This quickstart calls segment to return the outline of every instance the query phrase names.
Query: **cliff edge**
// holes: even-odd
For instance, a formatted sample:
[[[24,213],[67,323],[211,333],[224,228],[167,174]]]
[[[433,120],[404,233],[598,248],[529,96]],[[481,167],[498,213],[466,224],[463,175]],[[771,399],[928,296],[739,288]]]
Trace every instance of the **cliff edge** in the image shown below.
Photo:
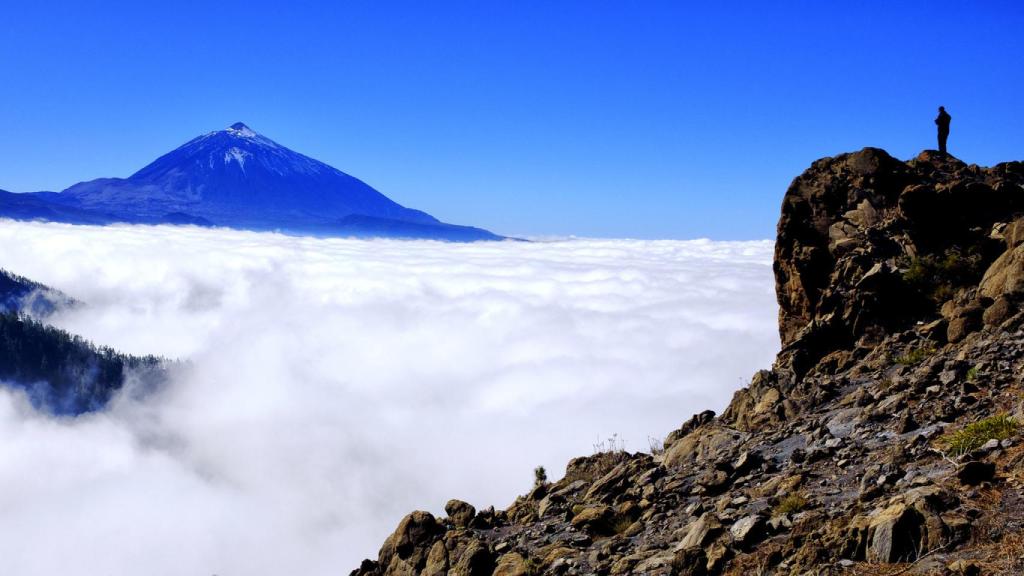
[[[793,181],[783,200],[774,261],[782,348],[772,368],[756,374],[720,417],[709,411],[696,414],[668,436],[657,454],[610,451],[572,460],[558,483],[541,482],[505,510],[480,510],[455,499],[446,504],[446,519],[416,511],[404,518],[373,560],[366,560],[352,575],[415,575],[641,574],[664,575],[779,574],[1024,574],[1024,329],[1024,162],[1009,162],[985,169],[930,150],[905,163],[876,148],[868,149],[819,160]]]

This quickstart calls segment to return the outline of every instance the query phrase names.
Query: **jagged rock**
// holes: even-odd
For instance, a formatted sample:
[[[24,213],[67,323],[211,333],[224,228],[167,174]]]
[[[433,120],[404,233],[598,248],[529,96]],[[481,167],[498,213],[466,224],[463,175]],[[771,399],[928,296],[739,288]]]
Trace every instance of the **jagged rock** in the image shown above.
[[[672,566],[675,558],[673,553],[664,553],[655,555],[639,563],[634,568],[634,573],[668,576],[672,574]]]
[[[712,469],[704,472],[699,475],[696,480],[697,484],[705,488],[709,493],[716,494],[729,485],[730,477],[726,472],[718,469]]]
[[[420,576],[446,576],[449,566],[447,548],[442,540],[438,540],[433,545],[428,553],[425,566]]]
[[[948,564],[947,569],[956,576],[980,576],[982,572],[979,565],[970,561],[961,559],[952,562]]]
[[[385,542],[380,551],[378,563],[384,570],[385,575],[411,574],[421,571],[425,565],[430,548],[434,541],[444,532],[444,528],[438,524],[434,516],[428,512],[420,511],[415,511],[402,519],[395,531]]]
[[[517,525],[528,525],[536,521],[539,517],[539,505],[530,498],[519,498],[505,511],[510,522]]]
[[[491,576],[495,567],[494,559],[487,547],[478,541],[473,540],[464,549],[458,559],[448,572],[448,576]]]
[[[973,486],[990,481],[995,477],[996,466],[991,462],[971,461],[964,464],[957,473],[957,477],[963,485]]]
[[[605,534],[611,532],[611,524],[614,516],[611,508],[606,505],[599,505],[585,508],[575,515],[571,521],[571,525],[576,528],[592,534]]]
[[[1006,244],[1007,249],[1011,250],[1024,243],[1024,218],[1018,218],[1005,226],[1001,232],[1001,237]]]
[[[676,550],[683,550],[691,548],[696,548],[705,546],[720,534],[722,530],[722,524],[712,513],[708,512],[690,524],[686,529],[686,536],[676,545]]]
[[[868,561],[883,562],[910,561],[917,558],[920,550],[923,519],[917,511],[905,504],[899,503],[891,506],[872,517],[869,527],[869,534],[870,542],[867,554]]]
[[[735,393],[732,401],[722,416],[722,421],[730,424],[742,430],[751,431],[767,425],[778,423],[784,421],[788,415],[786,409],[777,374],[771,371],[762,370],[756,373],[748,387],[739,390]]]
[[[717,574],[721,572],[727,561],[732,557],[731,549],[720,543],[715,543],[706,551],[705,555],[707,559],[705,566],[707,574]]]
[[[976,169],[953,159],[942,159],[927,153],[906,164],[892,158],[882,150],[867,148],[859,152],[820,160],[795,180],[786,193],[779,223],[775,267],[777,291],[780,307],[780,333],[783,349],[777,366],[801,375],[825,357],[861,342],[878,341],[879,336],[908,325],[935,308],[927,292],[918,291],[903,278],[910,262],[939,262],[935,267],[958,265],[947,252],[952,246],[978,255],[982,266],[996,258],[988,231],[1023,207],[1018,173],[998,168]],[[1021,276],[1019,263],[1010,264],[1010,255],[986,275],[1001,294]],[[975,328],[972,318],[957,323],[952,332],[962,337]],[[949,281],[965,283],[978,280],[961,275]],[[945,281],[933,274],[919,279],[924,282]],[[1016,241],[1017,225],[1010,232]],[[983,289],[983,296],[997,297]]]
[[[460,500],[452,499],[447,502],[445,506],[445,510],[452,522],[457,527],[466,527],[475,516],[476,512],[475,508],[471,505]]]
[[[634,454],[629,456],[603,476],[597,479],[586,493],[584,499],[588,501],[599,501],[607,503],[613,502],[627,489],[633,485],[633,479],[654,466],[652,458],[645,454]]]
[[[603,476],[629,456],[626,452],[621,451],[600,452],[591,456],[575,458],[570,461],[566,468],[565,480],[570,482],[579,481],[586,483],[591,483]]]
[[[503,522],[504,522],[504,515],[500,516],[496,513],[493,505],[481,510],[469,521],[468,526],[469,528],[480,529],[486,529],[491,528]]]
[[[766,530],[767,525],[765,517],[760,514],[754,514],[743,518],[739,520],[730,527],[729,531],[736,545],[742,548],[760,541],[767,535]]]
[[[862,539],[860,544],[853,543],[852,549],[863,549],[865,542],[867,561],[880,562],[913,561],[925,552],[946,546],[962,534],[943,519],[944,513],[958,503],[957,499],[937,486],[925,485],[910,490],[898,497],[891,499],[887,507],[875,511],[863,519],[852,524],[861,528],[853,531],[854,539]]]
[[[519,553],[511,552],[503,555],[498,559],[492,576],[528,576],[530,573],[529,564]]]
[[[731,465],[734,474],[741,475],[745,474],[760,466],[763,461],[763,457],[759,453],[751,451],[743,451]]]
[[[671,564],[677,574],[683,576],[705,576],[707,573],[707,567],[709,560],[705,551],[700,548],[691,547],[677,550]]]
[[[904,434],[920,428],[920,426],[908,412],[900,418],[897,428],[897,433]]]
[[[742,439],[743,435],[734,430],[718,425],[701,427],[700,428],[677,441],[665,452],[663,462],[666,467],[678,467],[700,461],[709,461],[713,455],[718,454],[730,453],[737,443]]]
[[[678,429],[673,431],[667,435],[663,443],[663,448],[667,449],[677,440],[687,435],[698,428],[713,421],[716,415],[714,411],[710,410],[706,410],[692,416],[690,420],[685,423]]]
[[[996,259],[986,271],[979,286],[979,293],[983,296],[994,299],[1006,295],[1015,295],[1024,291],[1024,245],[1020,245],[1008,250]]]
[[[1005,411],[1024,419],[1024,293],[1017,285],[1024,282],[1024,162],[981,168],[933,151],[903,163],[874,148],[818,161],[793,182],[783,203],[775,265],[783,347],[771,369],[759,371],[717,419],[710,410],[693,416],[665,439],[663,453],[655,456],[613,451],[571,460],[564,479],[537,487],[504,512],[488,509],[472,515],[460,502],[449,507],[446,525],[421,512],[405,520],[382,548],[377,562],[365,561],[354,574],[361,576],[412,574],[645,574],[712,575],[749,573],[819,575],[859,571],[858,562],[916,561],[907,573],[943,572],[950,559],[966,556],[1010,574],[1024,573],[1024,562],[985,544],[999,538],[1008,543],[1024,538],[1019,516],[1024,496],[1024,453],[1012,439],[989,443],[958,466],[940,451],[947,436],[968,424]],[[996,491],[974,487],[994,478],[1001,471]]]
[[[538,505],[537,515],[541,518],[562,514],[566,508],[566,498],[560,494],[550,494],[544,497]]]
[[[954,343],[959,342],[982,327],[982,319],[977,315],[972,314],[955,318],[949,322],[947,330],[947,341]]]
[[[1013,315],[1017,311],[1012,301],[1006,295],[1001,295],[990,305],[985,310],[983,316],[983,321],[985,325],[992,326],[999,326]]]

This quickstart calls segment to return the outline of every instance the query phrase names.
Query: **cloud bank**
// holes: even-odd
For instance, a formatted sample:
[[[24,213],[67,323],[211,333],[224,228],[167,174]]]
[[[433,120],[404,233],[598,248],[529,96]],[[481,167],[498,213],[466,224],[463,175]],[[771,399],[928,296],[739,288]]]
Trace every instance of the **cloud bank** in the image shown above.
[[[186,360],[161,391],[138,399],[122,394],[106,411],[74,419],[55,419],[34,412],[20,393],[0,391],[0,559],[9,574],[343,574],[376,551],[404,513],[418,508],[440,513],[447,498],[458,497],[478,506],[506,506],[531,487],[533,467],[543,465],[557,478],[569,458],[590,453],[595,442],[617,433],[632,451],[648,449],[648,437],[662,437],[699,409],[721,409],[754,371],[769,365],[778,347],[769,242],[579,240],[466,244],[403,241],[295,238],[275,234],[190,228],[123,226],[101,228],[1,221],[0,266],[52,286],[88,304],[55,317],[54,324],[132,354],[153,353]]]

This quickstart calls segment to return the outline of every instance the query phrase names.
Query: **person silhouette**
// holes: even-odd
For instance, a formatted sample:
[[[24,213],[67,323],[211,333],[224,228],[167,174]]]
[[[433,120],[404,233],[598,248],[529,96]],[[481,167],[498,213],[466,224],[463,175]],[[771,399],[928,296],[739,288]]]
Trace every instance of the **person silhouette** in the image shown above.
[[[943,154],[947,154],[947,140],[950,128],[951,117],[945,110],[943,106],[938,107],[939,114],[934,121],[938,128],[938,140],[939,152]]]

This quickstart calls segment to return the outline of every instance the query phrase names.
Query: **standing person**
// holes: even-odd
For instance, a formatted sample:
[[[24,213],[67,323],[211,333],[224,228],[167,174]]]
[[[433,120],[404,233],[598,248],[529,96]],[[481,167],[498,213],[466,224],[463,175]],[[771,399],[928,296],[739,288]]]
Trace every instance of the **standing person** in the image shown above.
[[[943,106],[940,106],[938,110],[939,113],[937,117],[934,121],[938,128],[938,144],[940,153],[945,154],[947,153],[947,140],[949,133],[951,117],[945,110]]]

